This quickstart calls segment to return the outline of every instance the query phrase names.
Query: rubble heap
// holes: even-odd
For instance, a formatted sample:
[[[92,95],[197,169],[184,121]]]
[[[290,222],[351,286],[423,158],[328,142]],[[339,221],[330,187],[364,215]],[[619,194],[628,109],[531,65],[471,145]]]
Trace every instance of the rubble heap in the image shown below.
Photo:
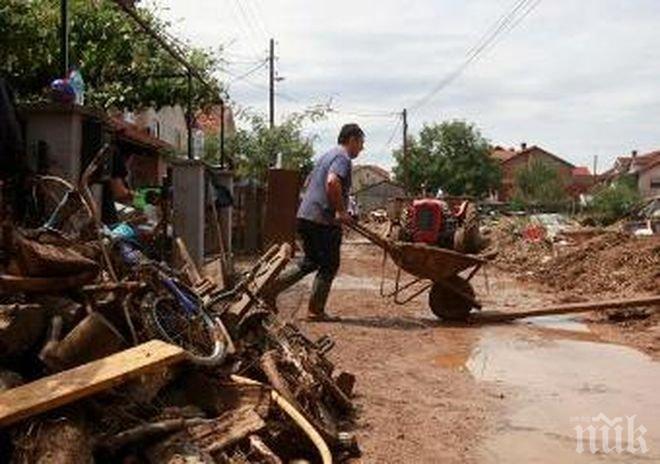
[[[21,463],[45,462],[224,463],[339,462],[360,453],[350,431],[354,410],[351,397],[355,379],[349,373],[337,373],[326,355],[334,345],[328,337],[312,341],[293,324],[280,321],[275,307],[264,300],[269,285],[287,263],[291,254],[289,245],[273,246],[230,290],[199,274],[181,249],[185,273],[167,264],[149,259],[122,228],[102,232],[92,209],[90,223],[64,234],[51,220],[48,227],[16,228],[7,220],[2,231],[2,267],[0,271],[0,462]],[[87,204],[85,192],[72,191],[67,200]],[[78,213],[82,208],[58,208]]]
[[[551,240],[545,238],[538,240],[528,240],[523,233],[527,223],[518,219],[504,218],[491,230],[491,237],[498,252],[496,263],[498,267],[514,273],[523,278],[542,283],[558,290],[579,293],[586,295],[607,294],[618,297],[643,293],[655,293],[660,286],[660,236],[639,237],[618,231],[598,230],[578,230],[559,234]]]

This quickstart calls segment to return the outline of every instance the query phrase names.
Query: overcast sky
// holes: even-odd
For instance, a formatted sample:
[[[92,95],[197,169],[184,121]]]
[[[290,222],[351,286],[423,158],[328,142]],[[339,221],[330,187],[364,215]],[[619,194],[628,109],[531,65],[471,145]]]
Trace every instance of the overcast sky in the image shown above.
[[[360,161],[392,166],[391,149],[401,141],[400,129],[389,145],[398,117],[383,114],[411,107],[465,61],[468,52],[490,28],[493,23],[516,4],[516,0],[150,0],[167,9],[161,15],[176,20],[176,32],[200,46],[226,46],[229,72],[235,77],[253,69],[256,61],[266,58],[269,35],[277,40],[278,74],[286,79],[278,84],[277,116],[331,99],[338,113],[309,129],[321,136],[314,147],[320,153],[331,145],[342,122],[357,121],[367,132],[366,149]],[[543,0],[509,32],[504,34],[457,78],[423,106],[410,113],[410,130],[414,135],[424,123],[458,118],[475,123],[493,144],[516,146],[523,142],[539,145],[579,165],[592,166],[594,154],[599,156],[599,172],[608,167],[617,155],[660,148],[660,0]],[[263,68],[246,78],[230,83],[230,97],[241,105],[267,111],[267,68]]]

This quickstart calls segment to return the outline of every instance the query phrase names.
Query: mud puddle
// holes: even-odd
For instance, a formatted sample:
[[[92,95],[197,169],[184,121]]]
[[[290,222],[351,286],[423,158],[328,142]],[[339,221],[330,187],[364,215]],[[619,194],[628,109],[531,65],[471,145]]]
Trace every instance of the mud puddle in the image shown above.
[[[644,354],[628,347],[599,343],[584,324],[569,318],[540,318],[512,325],[485,328],[482,337],[464,365],[455,367],[468,369],[475,379],[491,383],[505,402],[505,412],[491,436],[484,441],[478,454],[480,462],[494,463],[509,462],[542,463],[564,462],[579,463],[602,462],[657,462],[660,458],[660,365]],[[457,359],[444,359],[447,368],[456,363]],[[581,429],[582,440],[577,440]]]

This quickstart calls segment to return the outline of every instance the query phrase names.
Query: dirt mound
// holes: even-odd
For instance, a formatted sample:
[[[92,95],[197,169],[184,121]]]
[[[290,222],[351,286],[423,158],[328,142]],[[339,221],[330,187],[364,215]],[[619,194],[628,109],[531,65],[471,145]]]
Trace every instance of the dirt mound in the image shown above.
[[[648,237],[638,238],[622,233],[607,233],[587,241],[581,246],[567,250],[539,267],[533,274],[533,278],[560,290],[579,291],[586,294],[614,293],[622,295],[640,292],[655,293],[660,289],[660,237]]]
[[[507,219],[492,229],[491,236],[499,252],[496,263],[501,268],[514,273],[521,277],[542,283],[558,290],[583,294],[590,297],[596,294],[604,294],[624,296],[641,292],[646,293],[656,293],[660,288],[660,237],[637,237],[617,232],[604,232],[586,241],[576,244],[558,239],[558,243],[551,243],[545,240],[537,242],[529,242],[523,239],[522,232],[524,225],[519,221]]]

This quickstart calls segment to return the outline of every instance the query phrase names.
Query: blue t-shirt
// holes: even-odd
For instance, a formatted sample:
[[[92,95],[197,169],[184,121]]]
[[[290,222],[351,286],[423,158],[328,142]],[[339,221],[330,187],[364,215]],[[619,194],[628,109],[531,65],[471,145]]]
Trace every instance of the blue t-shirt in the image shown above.
[[[335,211],[331,206],[327,195],[326,186],[328,176],[331,172],[341,178],[343,202],[347,206],[351,182],[352,161],[344,147],[336,146],[323,155],[317,160],[309,177],[308,185],[297,213],[298,218],[325,225],[334,224]]]

